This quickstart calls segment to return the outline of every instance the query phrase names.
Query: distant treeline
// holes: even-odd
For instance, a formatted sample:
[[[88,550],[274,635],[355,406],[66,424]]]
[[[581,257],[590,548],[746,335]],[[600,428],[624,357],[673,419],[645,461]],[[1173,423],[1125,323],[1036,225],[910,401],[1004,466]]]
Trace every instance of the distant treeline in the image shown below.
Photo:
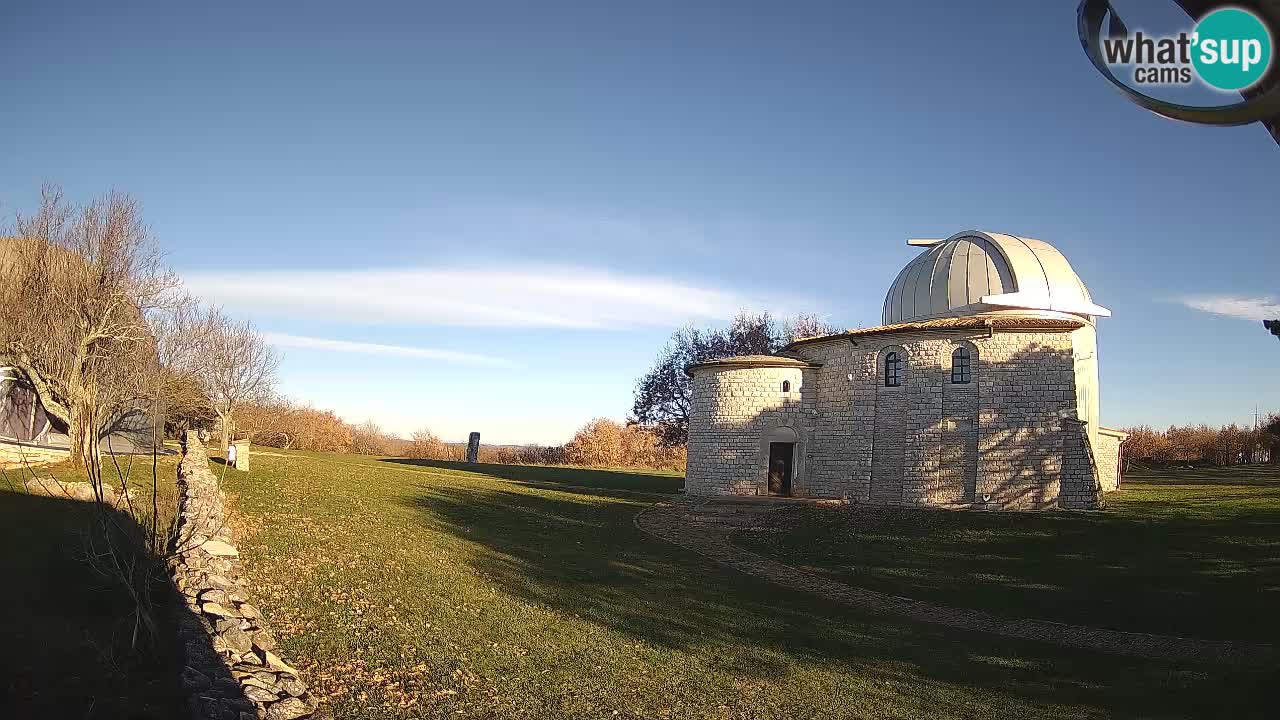
[[[1156,430],[1149,426],[1140,426],[1124,430],[1131,434],[1122,447],[1126,464],[1137,462],[1156,465],[1189,464],[1232,465],[1262,463],[1280,463],[1280,414],[1273,413],[1256,427],[1242,427],[1235,424],[1219,427],[1204,425],[1171,426],[1165,430]]]
[[[478,462],[532,465],[569,465],[589,467],[621,467],[684,470],[686,453],[684,447],[671,448],[662,446],[656,434],[648,430],[597,417],[577,431],[571,441],[561,446],[480,446],[478,456]],[[410,458],[460,461],[465,459],[466,445],[443,442],[428,430],[421,430],[415,433],[403,455]]]
[[[286,399],[244,406],[237,420],[237,434],[257,445],[278,448],[455,461],[465,461],[466,444],[444,442],[427,429],[417,431],[407,440],[388,433],[371,420],[351,426],[331,411],[321,410]],[[686,454],[684,447],[668,448],[662,446],[653,432],[606,419],[595,419],[582,426],[569,443],[558,446],[480,446],[478,461],[485,463],[535,465],[574,465],[592,467],[625,467],[684,470]]]

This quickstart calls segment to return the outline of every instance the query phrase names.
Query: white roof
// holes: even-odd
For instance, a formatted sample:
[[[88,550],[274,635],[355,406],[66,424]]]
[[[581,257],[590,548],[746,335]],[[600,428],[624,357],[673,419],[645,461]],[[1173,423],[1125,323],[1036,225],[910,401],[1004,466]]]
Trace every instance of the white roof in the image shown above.
[[[908,244],[929,248],[901,270],[886,296],[883,312],[884,325],[934,318],[1021,311],[1056,316],[1067,314],[1086,317],[1110,316],[1110,311],[1093,303],[1089,291],[1059,250],[1043,241],[1004,234],[965,230],[944,240],[909,240]]]

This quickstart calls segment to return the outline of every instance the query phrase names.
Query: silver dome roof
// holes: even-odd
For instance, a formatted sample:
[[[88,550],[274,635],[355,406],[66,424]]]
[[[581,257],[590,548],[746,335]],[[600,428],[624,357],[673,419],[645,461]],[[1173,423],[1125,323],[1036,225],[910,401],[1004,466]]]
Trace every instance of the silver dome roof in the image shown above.
[[[909,244],[929,248],[901,270],[886,296],[883,311],[884,325],[935,318],[994,313],[1021,312],[1060,317],[1064,314],[1092,317],[1110,315],[1110,311],[1093,303],[1088,290],[1061,252],[1044,241],[1003,234],[978,231],[964,231],[944,240],[910,240]]]

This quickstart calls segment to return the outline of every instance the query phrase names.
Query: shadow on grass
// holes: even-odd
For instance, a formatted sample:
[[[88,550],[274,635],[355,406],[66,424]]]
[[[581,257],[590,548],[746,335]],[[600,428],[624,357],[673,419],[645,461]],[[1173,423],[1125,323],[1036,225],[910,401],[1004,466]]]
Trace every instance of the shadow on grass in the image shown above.
[[[1100,512],[1004,513],[957,512],[858,506],[847,508],[781,507],[769,517],[774,534],[739,536],[735,541],[747,549],[828,574],[845,583],[887,593],[1021,617],[1190,637],[1280,643],[1280,619],[1275,610],[1280,568],[1280,470],[1273,468],[1136,473],[1126,478],[1126,489],[1110,497],[1108,510]]]
[[[1164,486],[1250,486],[1275,488],[1280,494],[1280,465],[1243,465],[1226,467],[1147,468],[1132,468],[1125,471],[1123,479],[1125,483],[1146,483]]]
[[[560,494],[423,485],[408,503],[424,512],[424,522],[485,547],[470,563],[505,593],[611,629],[653,645],[688,650],[710,658],[715,667],[737,678],[783,684],[800,667],[846,674],[857,687],[842,688],[849,693],[886,693],[885,686],[903,684],[914,699],[927,698],[941,714],[973,716],[972,696],[956,696],[954,687],[974,689],[1007,703],[1076,708],[1104,713],[1185,716],[1252,716],[1265,688],[1277,680],[1277,672],[1231,673],[1210,668],[1186,668],[902,622],[894,618],[872,616],[728,571],[687,551],[650,538],[636,529],[632,521],[643,502],[601,502],[599,498],[574,499]]]
[[[0,490],[0,574],[3,578],[0,611],[0,718],[128,718],[132,720],[166,719],[190,716],[181,682],[185,651],[176,633],[179,623],[194,620],[169,582],[156,583],[159,638],[139,639],[139,648],[132,648],[133,606],[124,588],[94,571],[85,560],[85,537],[97,524],[94,505],[86,502]],[[112,510],[116,521],[127,533],[133,522],[128,515]]]
[[[604,489],[638,491],[669,494],[677,493],[684,484],[683,476],[637,471],[551,466],[512,465],[401,458],[384,458],[383,462],[398,464],[478,473],[515,482],[536,485],[571,485]]]

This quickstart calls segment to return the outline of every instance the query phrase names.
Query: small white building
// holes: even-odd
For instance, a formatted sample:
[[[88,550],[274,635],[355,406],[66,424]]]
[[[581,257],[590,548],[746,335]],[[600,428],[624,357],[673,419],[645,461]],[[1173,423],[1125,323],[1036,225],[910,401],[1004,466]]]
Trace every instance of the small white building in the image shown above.
[[[775,495],[840,499],[871,504],[956,506],[995,509],[1095,508],[1119,482],[1119,451],[1125,434],[1099,426],[1098,357],[1095,322],[1111,312],[1097,304],[1061,252],[1041,240],[968,230],[942,240],[908,241],[925,250],[901,271],[886,295],[881,326],[798,340],[776,355],[736,357],[689,366],[694,388],[690,419],[686,492],[696,495]]]

